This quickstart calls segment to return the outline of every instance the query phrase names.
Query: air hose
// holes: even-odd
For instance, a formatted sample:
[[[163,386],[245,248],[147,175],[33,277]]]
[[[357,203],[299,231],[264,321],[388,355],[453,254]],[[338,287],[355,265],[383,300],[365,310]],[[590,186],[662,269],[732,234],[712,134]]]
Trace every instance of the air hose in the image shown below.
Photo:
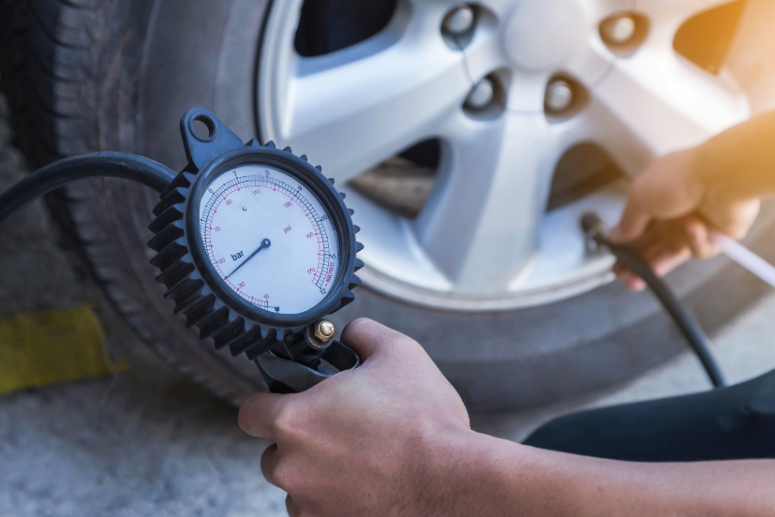
[[[155,161],[139,156],[114,152],[101,152],[61,160],[45,167],[26,177],[14,185],[0,196],[0,225],[4,224],[8,218],[36,199],[71,182],[96,177],[107,177],[130,180],[138,182],[162,193],[176,177],[177,173]]]
[[[726,382],[716,359],[711,350],[709,339],[689,309],[684,305],[663,280],[656,275],[645,260],[631,247],[611,242],[608,236],[608,230],[598,215],[593,213],[587,213],[582,217],[581,224],[583,231],[589,240],[595,242],[598,246],[608,248],[613,255],[644,281],[666,310],[677,326],[702,364],[714,387],[719,388],[726,386]]]

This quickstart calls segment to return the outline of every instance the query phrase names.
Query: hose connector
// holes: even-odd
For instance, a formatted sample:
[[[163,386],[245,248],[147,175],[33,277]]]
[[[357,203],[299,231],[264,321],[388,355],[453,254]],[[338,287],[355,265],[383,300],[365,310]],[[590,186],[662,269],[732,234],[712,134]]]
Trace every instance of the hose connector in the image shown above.
[[[609,239],[609,230],[598,214],[591,212],[586,212],[582,217],[580,222],[581,228],[585,236],[587,248],[591,250],[596,251],[607,244]]]

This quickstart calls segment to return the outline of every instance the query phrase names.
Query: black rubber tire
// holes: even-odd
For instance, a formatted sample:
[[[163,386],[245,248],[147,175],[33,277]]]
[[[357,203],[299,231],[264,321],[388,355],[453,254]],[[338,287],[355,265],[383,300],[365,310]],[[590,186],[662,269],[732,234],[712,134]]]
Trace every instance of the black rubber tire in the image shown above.
[[[151,0],[0,0],[0,71],[3,91],[9,104],[16,143],[26,158],[31,171],[59,158],[100,150],[139,152],[137,128],[141,70],[145,43],[158,2]],[[56,218],[77,238],[93,273],[118,311],[141,338],[167,362],[219,396],[235,404],[264,385],[253,364],[216,352],[210,343],[203,342],[179,320],[172,317],[171,306],[162,297],[163,289],[153,281],[158,272],[149,264],[150,254],[146,244],[153,236],[147,227],[151,220],[150,208],[157,202],[158,196],[138,185],[114,180],[96,180],[75,184],[50,201]],[[168,128],[175,134],[184,109],[175,115]],[[178,152],[183,152],[179,141],[173,145]]]
[[[261,29],[270,6],[267,0],[0,0],[0,18],[3,22],[0,66],[18,143],[33,168],[56,158],[94,150],[138,152],[179,170],[185,163],[178,131],[179,117],[192,106],[208,107],[246,140],[255,135],[254,84]],[[334,318],[339,325],[357,316],[368,316],[406,333],[422,342],[473,410],[497,410],[549,402],[620,383],[674,356],[684,345],[649,294],[632,295],[613,284],[570,300],[532,309],[500,313],[464,314],[420,309],[360,288],[357,302]],[[167,361],[219,395],[235,403],[263,385],[251,363],[217,352],[171,316],[171,306],[162,300],[145,244],[150,237],[147,227],[156,197],[136,186],[113,181],[96,181],[69,189],[64,199],[71,224],[94,271],[113,303],[139,335]],[[765,287],[737,268],[721,259],[685,267],[670,281],[694,308],[706,330],[713,332],[764,292]],[[773,213],[764,214],[751,245],[766,258],[775,259],[775,241],[766,238],[773,225]],[[235,30],[228,23],[248,18],[255,31]],[[225,54],[226,47],[241,49],[241,53]]]

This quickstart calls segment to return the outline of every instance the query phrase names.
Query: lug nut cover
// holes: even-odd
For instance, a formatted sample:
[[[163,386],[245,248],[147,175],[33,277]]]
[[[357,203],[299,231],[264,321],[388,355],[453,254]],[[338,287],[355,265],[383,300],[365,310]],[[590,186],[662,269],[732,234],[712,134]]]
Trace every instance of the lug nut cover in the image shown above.
[[[489,78],[485,78],[474,86],[466,101],[466,106],[471,109],[478,110],[484,109],[492,103],[495,95],[495,90],[493,82]]]
[[[465,5],[455,9],[447,15],[444,21],[444,27],[445,31],[454,36],[460,36],[470,31],[473,26],[475,18],[473,10],[470,6]]]
[[[611,42],[618,44],[623,44],[631,40],[635,34],[636,28],[636,23],[632,16],[625,15],[609,21],[604,28],[606,35]]]
[[[547,90],[546,104],[549,111],[557,113],[564,111],[570,107],[573,101],[573,90],[570,84],[564,80],[558,80],[551,83]]]

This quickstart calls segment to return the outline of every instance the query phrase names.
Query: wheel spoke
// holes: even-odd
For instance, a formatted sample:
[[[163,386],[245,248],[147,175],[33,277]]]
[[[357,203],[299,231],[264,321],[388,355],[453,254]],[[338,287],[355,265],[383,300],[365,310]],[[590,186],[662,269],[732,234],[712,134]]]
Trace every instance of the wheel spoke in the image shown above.
[[[512,76],[508,91],[508,110],[520,113],[543,113],[546,90],[550,75],[549,73],[522,73]]]
[[[455,286],[455,291],[461,294],[482,294],[503,292],[505,286],[518,281],[531,262],[536,246],[537,234],[557,156],[552,150],[552,132],[543,114],[522,115],[508,113],[493,122],[462,121],[454,134],[445,135],[450,143],[444,160],[442,176],[436,192],[416,222],[415,229],[418,241],[428,256]]]
[[[631,58],[614,62],[611,71],[593,93],[594,99],[590,107],[598,125],[596,138],[604,140],[613,154],[620,152],[623,166],[631,173],[637,173],[636,168],[643,158],[625,159],[627,152],[617,148],[625,135],[637,143],[638,155],[646,155],[649,159],[671,151],[699,144],[719,132],[746,119],[750,115],[747,100],[732,84],[705,72],[677,56],[672,50],[644,46]]]
[[[281,85],[284,95],[280,103],[262,108],[272,110],[272,125],[266,132],[280,144],[293,146],[297,151],[308,155],[312,161],[324,164],[327,173],[344,182],[428,136],[432,137],[444,120],[460,109],[472,85],[466,73],[463,54],[450,49],[433,33],[439,31],[435,24],[432,31],[425,25],[436,16],[421,16],[415,13],[402,27],[400,20],[395,23],[397,27],[354,47],[319,58],[296,58],[285,84]]]

